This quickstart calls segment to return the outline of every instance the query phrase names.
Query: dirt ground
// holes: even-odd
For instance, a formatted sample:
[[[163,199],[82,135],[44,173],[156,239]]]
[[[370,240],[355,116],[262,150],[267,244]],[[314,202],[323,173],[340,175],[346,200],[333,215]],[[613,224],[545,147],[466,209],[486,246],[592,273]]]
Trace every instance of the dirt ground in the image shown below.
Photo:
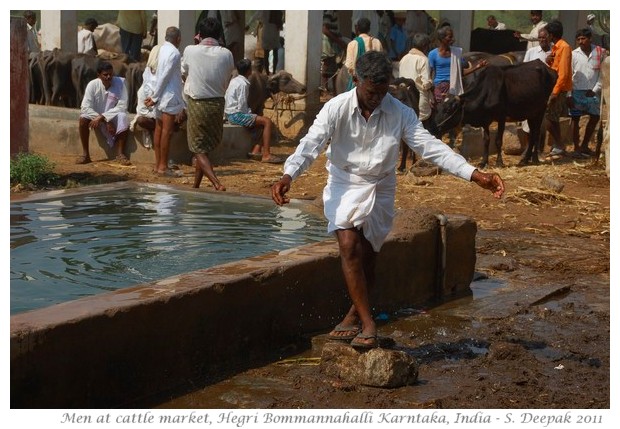
[[[419,309],[404,315],[391,315],[379,328],[379,333],[396,339],[397,347],[414,355],[420,364],[418,384],[392,390],[350,385],[322,374],[315,360],[306,358],[320,356],[320,337],[312,350],[299,350],[300,358],[253,368],[216,382],[199,382],[192,391],[147,405],[165,408],[431,408],[610,408],[610,182],[604,171],[604,160],[596,166],[589,160],[564,159],[553,164],[516,168],[517,157],[505,156],[508,167],[496,170],[504,179],[508,190],[501,201],[474,185],[447,175],[416,177],[412,172],[398,176],[397,208],[427,207],[445,213],[470,215],[478,224],[476,272],[489,279],[473,283],[474,297],[434,308]],[[162,178],[152,175],[150,163],[125,167],[100,159],[88,165],[74,165],[75,156],[50,156],[67,187],[122,180],[191,185],[194,168],[182,165],[183,178]],[[237,160],[216,166],[216,172],[228,192],[268,196],[271,185],[281,176],[282,166],[247,160]],[[326,178],[323,154],[307,173],[294,182],[289,197],[319,201]],[[283,139],[273,150],[282,156],[292,153],[297,141]],[[548,189],[548,183],[564,185],[560,194]],[[200,189],[212,192],[205,178]]]

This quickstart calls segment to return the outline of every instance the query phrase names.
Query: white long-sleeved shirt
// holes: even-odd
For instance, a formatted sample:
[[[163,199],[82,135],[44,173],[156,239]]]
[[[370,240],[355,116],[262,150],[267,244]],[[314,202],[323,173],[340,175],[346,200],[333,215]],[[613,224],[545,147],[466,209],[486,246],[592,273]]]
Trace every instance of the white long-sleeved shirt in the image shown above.
[[[106,89],[101,79],[97,78],[92,80],[87,84],[81,106],[81,116],[91,119],[96,119],[99,115],[103,115],[107,123],[120,114],[127,114],[127,109],[128,95],[124,78],[114,76],[110,87]]]
[[[456,153],[445,144],[431,135],[423,126],[413,110],[400,102],[389,94],[384,97],[380,105],[373,112],[367,121],[362,115],[355,88],[329,100],[320,111],[306,136],[302,138],[295,152],[285,161],[284,172],[294,179],[304,172],[318,156],[331,138],[331,142],[326,154],[332,166],[355,175],[380,178],[393,173],[398,160],[400,143],[403,139],[408,146],[423,158],[434,163],[454,175],[470,181],[474,168],[462,156]]]
[[[538,46],[539,45],[538,38],[539,31],[547,25],[546,21],[541,20],[536,24],[534,24],[532,29],[529,34],[521,34],[521,38],[528,41],[527,45],[527,49]]]
[[[399,75],[400,77],[413,79],[419,91],[428,90],[433,86],[428,58],[424,54],[424,53],[414,48],[413,48],[400,60],[399,67]]]
[[[603,53],[599,56],[596,55],[597,45],[591,45],[592,49],[589,55],[588,55],[579,47],[573,50],[572,55],[572,69],[573,73],[572,77],[573,85],[573,90],[591,90],[599,95],[602,89],[602,84],[600,80],[600,66],[604,57]]]
[[[549,48],[549,51],[545,51],[538,45],[527,50],[523,62],[527,62],[539,59],[544,63],[546,63],[547,54],[551,54],[551,48]]]
[[[252,113],[248,105],[248,99],[250,82],[245,76],[239,75],[230,81],[230,83],[226,91],[225,98],[225,107],[224,111],[226,114],[241,113],[247,114]]]
[[[83,27],[77,34],[77,53],[81,53],[93,55],[97,55],[97,51],[93,32]]]
[[[152,99],[156,104],[156,108],[160,111],[172,114],[176,114],[181,112],[185,106],[185,103],[182,96],[183,88],[183,84],[181,76],[181,56],[179,50],[171,43],[166,41],[160,46],[158,57],[158,64],[153,85]]]
[[[203,99],[224,97],[234,68],[234,60],[231,52],[226,48],[219,46],[214,39],[206,39],[196,45],[190,45],[185,48],[181,64],[182,74],[186,77],[184,90],[185,94],[194,99]]]

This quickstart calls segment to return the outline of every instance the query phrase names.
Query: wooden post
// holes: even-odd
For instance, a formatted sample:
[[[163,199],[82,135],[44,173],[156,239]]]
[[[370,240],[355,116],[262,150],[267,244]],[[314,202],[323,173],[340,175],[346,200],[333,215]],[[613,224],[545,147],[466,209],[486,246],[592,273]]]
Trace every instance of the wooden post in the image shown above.
[[[20,17],[11,17],[10,26],[10,143],[10,155],[12,156],[20,152],[28,152],[29,130],[28,101],[29,101],[29,78],[28,55],[26,22],[24,18]]]

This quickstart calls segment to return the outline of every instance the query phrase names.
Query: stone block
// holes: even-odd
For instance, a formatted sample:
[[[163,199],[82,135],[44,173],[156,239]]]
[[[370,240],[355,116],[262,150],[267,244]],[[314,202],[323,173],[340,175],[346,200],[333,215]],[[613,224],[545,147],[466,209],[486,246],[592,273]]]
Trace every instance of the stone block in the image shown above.
[[[484,132],[482,128],[478,128],[466,126],[462,128],[462,141],[460,149],[461,155],[468,159],[480,157],[483,155],[484,148],[483,139]],[[507,147],[520,146],[521,144],[518,135],[518,127],[516,123],[506,123],[503,139],[503,148]],[[489,154],[492,155],[497,153],[495,145],[496,127],[494,126],[489,130],[490,136]]]
[[[330,342],[323,347],[320,370],[327,375],[335,376],[353,384],[389,388],[395,388],[413,384],[417,381],[418,373],[418,365],[415,359],[403,351],[391,350],[380,348],[376,348],[366,351],[358,351],[346,343]]]

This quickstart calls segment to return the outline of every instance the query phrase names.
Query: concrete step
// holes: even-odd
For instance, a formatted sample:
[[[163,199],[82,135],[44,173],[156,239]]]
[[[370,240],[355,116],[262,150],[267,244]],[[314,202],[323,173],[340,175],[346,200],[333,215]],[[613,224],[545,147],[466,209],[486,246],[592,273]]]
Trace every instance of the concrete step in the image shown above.
[[[67,155],[74,154],[78,157],[82,152],[78,129],[79,109],[75,109],[29,104],[29,151],[34,152]],[[244,159],[252,146],[252,133],[246,128],[235,125],[225,124],[222,143],[208,155],[213,164],[222,164],[233,159]],[[187,145],[187,132],[183,125],[180,130],[174,132],[171,140],[169,158],[176,163],[191,164],[192,154]],[[130,131],[127,140],[125,150],[130,159],[139,162],[153,162],[155,156],[152,149],[145,148],[140,142],[140,138]],[[107,145],[105,138],[98,132],[90,132],[90,146],[91,157],[95,159],[107,158],[111,159],[115,158],[115,150]],[[130,121],[136,115],[129,113]]]

